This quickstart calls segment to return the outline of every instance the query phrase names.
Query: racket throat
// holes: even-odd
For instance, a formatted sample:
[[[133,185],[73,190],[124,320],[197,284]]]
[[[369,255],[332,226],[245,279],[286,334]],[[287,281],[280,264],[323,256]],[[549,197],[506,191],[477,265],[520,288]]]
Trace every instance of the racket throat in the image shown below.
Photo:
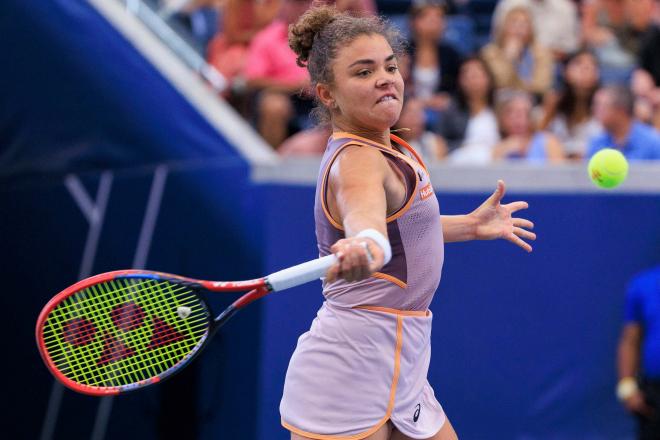
[[[211,332],[212,334],[229,320],[229,319],[240,309],[233,304],[226,308],[223,312],[214,319],[214,325]]]

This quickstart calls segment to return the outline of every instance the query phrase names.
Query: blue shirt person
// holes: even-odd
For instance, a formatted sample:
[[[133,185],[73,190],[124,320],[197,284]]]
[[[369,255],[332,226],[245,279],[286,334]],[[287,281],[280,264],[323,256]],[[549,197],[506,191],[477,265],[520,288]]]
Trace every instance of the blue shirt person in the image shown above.
[[[660,265],[633,277],[628,286],[625,300],[624,317],[624,325],[618,348],[618,366],[619,380],[616,392],[617,396],[628,411],[636,416],[639,424],[638,439],[660,439]]]
[[[632,160],[660,160],[660,134],[654,128],[637,121],[633,121],[630,128],[628,135],[622,143],[618,143],[611,133],[605,132],[592,138],[589,143],[587,157],[590,157],[598,151],[604,148],[615,148],[622,152],[627,159]]]
[[[645,125],[634,119],[634,97],[628,88],[620,85],[609,85],[598,90],[594,96],[593,105],[593,115],[603,126],[604,132],[592,138],[589,143],[587,151],[587,159],[600,150],[604,148],[617,148],[630,160],[660,160],[660,134],[654,128]]]
[[[641,326],[643,331],[643,339],[641,347],[641,364],[643,375],[650,378],[660,380],[660,265],[636,276],[629,284],[626,296],[624,314],[624,323],[635,323]]]

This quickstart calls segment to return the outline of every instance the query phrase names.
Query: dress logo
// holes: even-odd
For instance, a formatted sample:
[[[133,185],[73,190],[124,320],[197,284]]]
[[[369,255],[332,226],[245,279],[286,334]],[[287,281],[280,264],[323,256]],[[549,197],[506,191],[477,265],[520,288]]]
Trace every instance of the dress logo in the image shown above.
[[[418,403],[415,408],[415,411],[413,417],[413,422],[417,422],[419,418],[421,409],[421,404]]]
[[[420,194],[421,200],[424,200],[428,198],[432,195],[434,194],[433,188],[431,182],[424,187],[420,190]]]

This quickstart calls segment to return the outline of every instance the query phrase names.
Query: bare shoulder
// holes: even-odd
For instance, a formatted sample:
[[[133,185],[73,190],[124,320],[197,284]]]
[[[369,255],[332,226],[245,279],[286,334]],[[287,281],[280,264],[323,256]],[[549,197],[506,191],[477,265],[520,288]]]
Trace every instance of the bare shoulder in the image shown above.
[[[340,179],[360,177],[365,179],[374,178],[383,178],[388,169],[387,161],[380,150],[371,146],[356,144],[351,144],[343,149],[339,154],[332,166],[331,175]]]

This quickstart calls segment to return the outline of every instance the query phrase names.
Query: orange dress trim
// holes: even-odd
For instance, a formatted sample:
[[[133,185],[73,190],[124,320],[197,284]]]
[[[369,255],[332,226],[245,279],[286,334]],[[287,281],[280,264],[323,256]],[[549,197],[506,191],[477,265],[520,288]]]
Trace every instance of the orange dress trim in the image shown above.
[[[403,310],[384,307],[378,306],[371,306],[365,305],[363,306],[356,306],[352,308],[357,309],[361,309],[380,312],[398,315],[405,316],[427,316],[430,314],[429,310]]]
[[[399,287],[403,289],[407,289],[407,283],[406,283],[399,279],[393,276],[383,273],[379,272],[375,272],[370,276],[372,277],[382,279],[391,282]]]

